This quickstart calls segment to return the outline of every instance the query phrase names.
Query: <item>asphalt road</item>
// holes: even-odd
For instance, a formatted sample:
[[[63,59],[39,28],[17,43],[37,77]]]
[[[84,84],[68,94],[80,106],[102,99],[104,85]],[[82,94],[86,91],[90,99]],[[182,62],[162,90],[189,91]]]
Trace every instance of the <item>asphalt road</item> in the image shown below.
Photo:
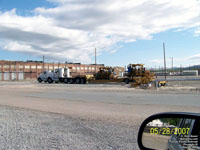
[[[44,98],[51,99],[67,100],[76,101],[96,102],[107,103],[119,104],[146,105],[159,105],[186,106],[200,106],[200,94],[192,93],[193,94],[185,93],[174,93],[170,94],[170,93],[166,94],[162,93],[152,93],[146,92],[148,93],[142,92],[134,91],[111,91],[113,92],[107,91],[87,91],[89,90],[82,91],[72,90],[68,89],[64,91],[49,91],[47,90],[39,94],[36,92],[26,93],[25,96],[30,97]]]
[[[0,93],[0,129],[1,133],[0,140],[0,149],[71,149],[75,150],[96,149],[138,149],[137,144],[137,133],[140,125],[143,120],[151,114],[169,111],[179,111],[196,112],[200,113],[200,93],[199,91],[183,89],[163,88],[159,90],[143,90],[130,88],[126,85],[114,85],[110,84],[104,85],[76,85],[54,84],[39,84],[35,82],[1,82],[0,85],[1,88]]]

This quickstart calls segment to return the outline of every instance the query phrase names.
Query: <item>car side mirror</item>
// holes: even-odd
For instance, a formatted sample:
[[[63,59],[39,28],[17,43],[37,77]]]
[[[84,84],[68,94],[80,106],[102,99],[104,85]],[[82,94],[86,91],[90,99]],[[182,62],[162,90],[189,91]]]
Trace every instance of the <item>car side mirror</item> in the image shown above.
[[[200,149],[200,114],[194,113],[185,113],[177,112],[175,113],[162,113],[153,115],[149,117],[141,124],[138,135],[138,145],[140,149],[145,150],[166,150],[193,149]]]

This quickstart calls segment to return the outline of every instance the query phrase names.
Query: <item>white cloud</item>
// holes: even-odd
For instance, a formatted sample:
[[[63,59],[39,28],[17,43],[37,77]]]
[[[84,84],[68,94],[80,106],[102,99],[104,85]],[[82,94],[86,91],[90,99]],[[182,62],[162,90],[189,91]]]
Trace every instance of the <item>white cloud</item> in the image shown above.
[[[195,60],[200,60],[200,54],[196,54],[196,55],[191,56],[186,59]]]
[[[154,59],[152,60],[149,61],[156,64],[159,64],[163,63],[163,60],[161,59]]]
[[[0,12],[0,46],[4,49],[12,51],[18,51],[35,55],[45,55],[46,57],[63,60],[82,62],[88,63],[91,62],[91,58],[94,54],[94,48],[96,47],[99,54],[103,51],[108,51],[112,53],[116,51],[113,47],[117,49],[116,43],[121,42],[132,42],[139,39],[151,39],[153,34],[168,30],[174,28],[178,29],[197,28],[194,34],[200,34],[198,28],[200,25],[200,1],[196,0],[178,0],[174,1],[170,0],[151,0],[153,1],[145,0],[114,0],[116,1],[108,0],[47,0],[51,2],[57,2],[58,5],[54,8],[36,8],[34,11],[34,16],[25,17],[17,15],[15,9],[7,12]]]
[[[195,35],[196,36],[200,36],[200,26],[197,30],[196,28]]]

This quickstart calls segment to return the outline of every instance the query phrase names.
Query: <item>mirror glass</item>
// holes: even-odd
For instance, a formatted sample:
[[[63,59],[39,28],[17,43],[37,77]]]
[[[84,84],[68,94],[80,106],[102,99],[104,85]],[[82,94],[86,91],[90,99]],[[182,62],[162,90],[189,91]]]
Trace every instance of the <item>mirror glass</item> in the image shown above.
[[[147,123],[142,135],[142,143],[144,147],[153,149],[162,150],[180,150],[189,149],[193,150],[194,149],[198,149],[200,150],[200,120],[193,119],[189,118],[159,118]]]

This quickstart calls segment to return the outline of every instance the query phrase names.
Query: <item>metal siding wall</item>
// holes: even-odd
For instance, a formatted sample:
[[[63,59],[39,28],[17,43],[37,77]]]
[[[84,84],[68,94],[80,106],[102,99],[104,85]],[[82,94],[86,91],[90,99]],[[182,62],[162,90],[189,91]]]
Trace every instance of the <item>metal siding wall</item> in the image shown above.
[[[19,72],[18,75],[18,80],[24,80],[24,73],[23,72]]]
[[[12,72],[11,75],[11,80],[17,80],[17,76],[16,72]]]
[[[10,80],[10,73],[8,72],[4,72],[4,80]]]
[[[189,72],[186,71],[182,73],[184,76],[198,76],[198,71],[187,71]]]

